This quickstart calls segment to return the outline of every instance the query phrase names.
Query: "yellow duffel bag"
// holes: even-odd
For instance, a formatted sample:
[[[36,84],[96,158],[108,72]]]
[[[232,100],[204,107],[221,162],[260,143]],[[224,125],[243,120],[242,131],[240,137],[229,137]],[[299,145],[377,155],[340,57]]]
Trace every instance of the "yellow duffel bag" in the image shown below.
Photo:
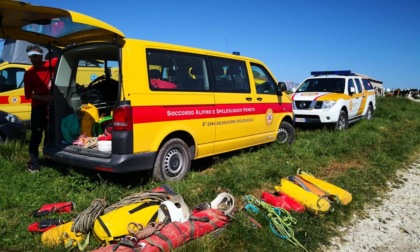
[[[63,244],[66,248],[72,246],[78,246],[82,241],[85,237],[82,233],[75,233],[71,231],[71,228],[73,224],[73,221],[63,224],[59,225],[44,232],[41,237],[41,242],[48,247],[55,247],[61,244]]]
[[[157,222],[158,212],[159,207],[161,202],[156,200],[151,200],[147,199],[139,203],[136,203],[121,207],[117,209],[111,211],[105,214],[100,216],[95,220],[93,228],[93,232],[96,238],[100,241],[107,244],[120,238],[124,237],[129,234],[127,227],[129,223],[133,222],[138,223],[144,226],[144,227],[151,222]]]

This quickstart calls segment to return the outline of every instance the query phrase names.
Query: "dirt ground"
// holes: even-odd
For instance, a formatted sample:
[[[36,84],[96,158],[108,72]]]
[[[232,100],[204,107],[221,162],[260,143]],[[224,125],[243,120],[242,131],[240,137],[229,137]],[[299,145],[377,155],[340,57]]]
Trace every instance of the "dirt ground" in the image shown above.
[[[420,251],[420,198],[419,194],[420,186],[420,157],[417,161],[407,167],[407,169],[402,169],[398,174],[400,180],[405,182],[399,185],[389,183],[390,190],[380,207],[366,208],[367,217],[363,219],[354,215],[351,226],[339,227],[342,236],[331,239],[331,246],[321,248],[321,250],[331,252],[340,251],[344,252],[363,251],[373,252],[374,251],[386,252],[390,251],[409,252]]]

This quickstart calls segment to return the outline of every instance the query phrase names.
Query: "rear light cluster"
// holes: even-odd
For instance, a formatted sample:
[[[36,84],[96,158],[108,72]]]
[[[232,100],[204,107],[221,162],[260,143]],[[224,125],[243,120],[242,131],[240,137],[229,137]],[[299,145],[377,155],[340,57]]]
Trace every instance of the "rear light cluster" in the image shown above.
[[[119,107],[114,110],[113,117],[113,131],[132,131],[133,129],[132,106],[125,105]]]

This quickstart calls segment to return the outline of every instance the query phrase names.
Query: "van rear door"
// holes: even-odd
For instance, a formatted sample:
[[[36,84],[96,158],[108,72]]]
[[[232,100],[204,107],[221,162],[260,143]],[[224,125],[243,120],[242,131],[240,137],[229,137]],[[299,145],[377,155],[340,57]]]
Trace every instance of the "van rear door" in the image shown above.
[[[56,8],[41,6],[37,6],[22,2],[14,1],[0,1],[0,22],[1,27],[0,32],[0,37],[19,40],[23,40],[34,43],[43,44],[49,44],[60,47],[64,47],[71,44],[76,44],[94,41],[114,41],[116,37],[124,37],[123,33],[109,24],[88,16],[79,13]]]

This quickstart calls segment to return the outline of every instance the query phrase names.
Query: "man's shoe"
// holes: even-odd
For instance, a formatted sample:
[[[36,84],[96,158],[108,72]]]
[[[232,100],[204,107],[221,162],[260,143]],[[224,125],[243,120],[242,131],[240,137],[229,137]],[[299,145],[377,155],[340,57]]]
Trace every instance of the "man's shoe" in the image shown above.
[[[29,163],[28,168],[27,170],[31,173],[37,173],[39,170],[39,168],[31,164],[30,165]]]

